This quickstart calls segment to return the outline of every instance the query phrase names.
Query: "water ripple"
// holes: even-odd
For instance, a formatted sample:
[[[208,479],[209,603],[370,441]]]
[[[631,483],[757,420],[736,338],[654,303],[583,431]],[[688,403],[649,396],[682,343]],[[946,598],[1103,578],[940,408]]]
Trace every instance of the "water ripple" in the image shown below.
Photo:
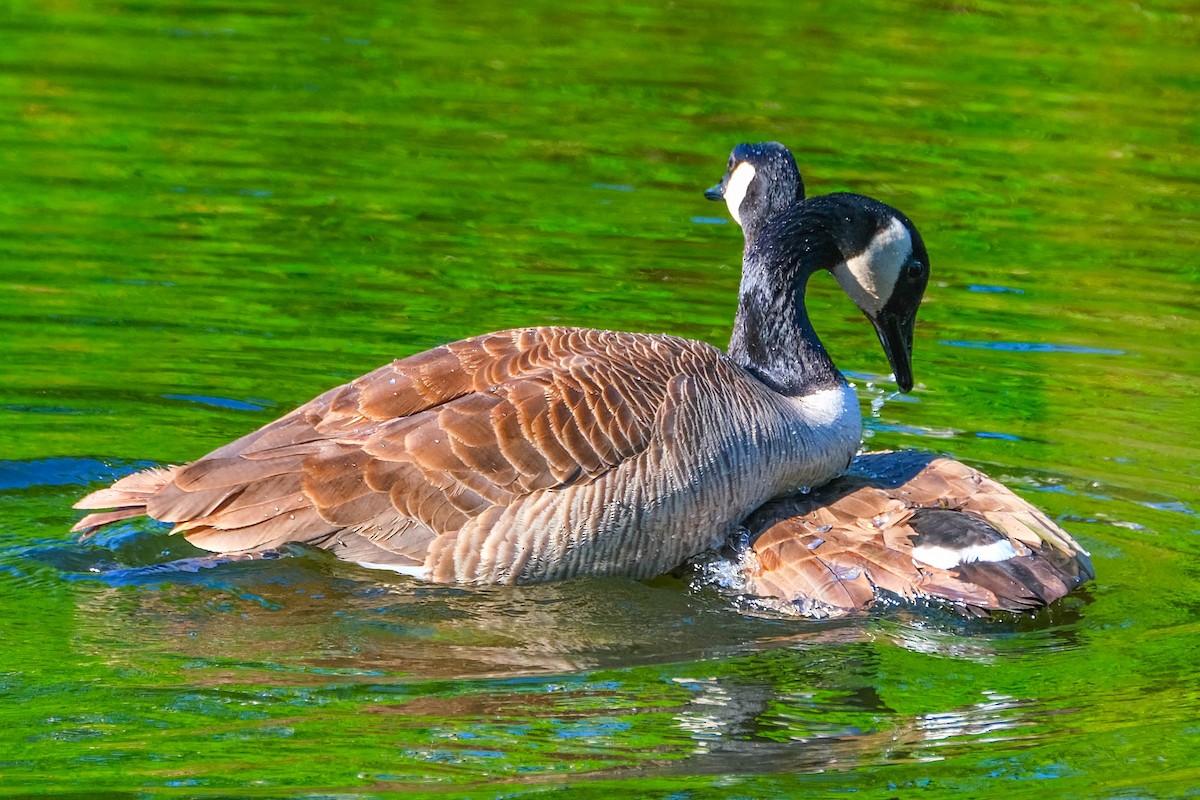
[[[240,400],[229,398],[201,395],[173,394],[164,394],[163,399],[178,400],[236,410],[253,411],[261,411],[273,404],[264,400]]]
[[[939,340],[937,344],[953,347],[1011,352],[1050,353],[1090,354],[1099,355],[1126,355],[1126,351],[1122,350],[1063,344],[1023,342],[997,342],[958,340]]]
[[[124,467],[141,468],[153,466],[153,462],[139,462],[119,467],[101,460],[88,458],[49,458],[26,461],[0,461],[0,491],[48,486],[80,485],[96,481],[114,479],[118,472],[123,473],[129,470]]]

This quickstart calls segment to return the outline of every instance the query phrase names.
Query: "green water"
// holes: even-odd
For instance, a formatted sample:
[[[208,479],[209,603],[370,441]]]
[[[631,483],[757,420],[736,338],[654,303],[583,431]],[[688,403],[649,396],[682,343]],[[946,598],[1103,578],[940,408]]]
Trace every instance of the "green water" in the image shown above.
[[[83,2],[9,2],[0,14],[0,794],[372,797],[388,795],[745,798],[854,796],[1135,798],[1200,796],[1200,425],[1200,270],[1200,19],[1192,3],[756,3],[599,6],[279,2]],[[719,178],[733,143],[767,138],[791,144],[813,194],[850,188],[901,207],[923,231],[935,269],[917,333],[914,394],[893,398],[873,333],[831,279],[815,280],[809,305],[835,358],[858,382],[872,447],[916,447],[950,454],[991,472],[1045,509],[1090,549],[1099,579],[1051,610],[1031,618],[967,622],[936,613],[894,609],[835,623],[742,617],[717,595],[675,582],[596,581],[477,591],[416,585],[310,553],[189,573],[137,570],[197,552],[148,523],[118,525],[83,544],[67,534],[78,495],[136,467],[190,460],[329,388],[395,357],[486,330],[546,322],[677,333],[723,345],[734,310],[741,234],[700,192]]]

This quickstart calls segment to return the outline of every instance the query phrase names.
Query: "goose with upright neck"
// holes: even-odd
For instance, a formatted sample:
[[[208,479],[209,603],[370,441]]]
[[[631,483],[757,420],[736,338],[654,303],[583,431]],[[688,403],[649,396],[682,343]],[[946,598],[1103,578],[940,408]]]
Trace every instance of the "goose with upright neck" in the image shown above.
[[[836,272],[854,258],[860,278],[847,290],[875,325],[903,387],[908,388],[912,329],[926,265],[919,237],[906,219],[881,204],[862,200],[812,212],[801,196],[798,170],[772,167],[786,149],[776,146],[740,146],[739,173],[733,164],[722,186],[747,234],[746,269],[729,354],[703,343],[666,335],[557,327],[525,328],[472,337],[398,360],[320,396],[267,425],[188,464],[138,472],[85,497],[75,506],[102,510],[82,518],[74,529],[84,531],[143,514],[169,523],[196,546],[220,553],[252,553],[295,541],[328,550],[340,558],[433,581],[472,584],[540,582],[586,575],[655,576],[729,537],[746,515],[772,497],[829,480],[847,468],[858,446],[862,423],[856,399],[816,337],[804,307],[804,284],[820,268]],[[912,256],[898,267],[896,248],[853,248],[899,218],[914,245]],[[892,296],[904,269],[922,276],[903,297],[912,307],[903,309]]]

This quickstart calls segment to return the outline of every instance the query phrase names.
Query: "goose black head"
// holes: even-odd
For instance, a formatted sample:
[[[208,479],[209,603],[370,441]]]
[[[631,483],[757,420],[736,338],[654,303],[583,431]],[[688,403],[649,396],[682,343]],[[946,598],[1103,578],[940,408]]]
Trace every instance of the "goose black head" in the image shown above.
[[[725,200],[734,219],[747,231],[757,228],[760,224],[804,199],[804,186],[796,163],[788,148],[777,142],[751,144],[739,144],[730,155],[726,174],[717,185],[705,191],[705,197],[711,200]]]
[[[844,205],[858,206],[860,213],[843,217],[849,225],[842,240],[838,242],[842,258],[830,268],[835,278],[873,325],[890,364],[900,390],[907,393],[913,386],[911,360],[916,316],[929,276],[929,258],[921,236],[909,219],[892,207],[860,195],[843,194],[826,196],[831,200],[838,197]]]
[[[756,308],[770,306],[771,298],[792,291],[807,327],[807,315],[803,307],[804,286],[810,275],[822,269],[830,272],[873,324],[901,391],[906,392],[913,387],[912,350],[916,316],[929,275],[929,259],[922,238],[910,220],[891,206],[858,194],[838,193],[806,199],[800,173],[789,150],[780,143],[739,144],[730,156],[727,171],[720,183],[704,193],[711,200],[724,199],[745,233],[746,247],[743,263],[743,300],[749,287],[752,298],[745,314],[739,305],[740,328],[735,322],[735,336],[739,348],[750,348],[749,339],[780,338],[779,332],[751,336],[741,329],[750,325]],[[805,369],[812,373],[814,360],[810,358]],[[748,357],[752,361],[765,359],[761,354]],[[770,348],[759,341],[763,354]],[[776,319],[776,327],[788,321]],[[836,372],[830,361],[827,369]]]

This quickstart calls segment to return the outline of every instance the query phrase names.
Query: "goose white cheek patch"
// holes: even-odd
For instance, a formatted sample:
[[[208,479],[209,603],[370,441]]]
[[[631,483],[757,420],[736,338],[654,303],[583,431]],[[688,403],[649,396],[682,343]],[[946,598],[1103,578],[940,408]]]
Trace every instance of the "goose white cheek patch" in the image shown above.
[[[908,230],[899,219],[893,217],[889,225],[878,231],[864,251],[838,265],[834,270],[835,277],[843,288],[863,310],[871,314],[877,314],[886,304],[890,298],[903,266],[913,251],[912,240]]]
[[[756,174],[755,168],[748,162],[741,162],[734,170],[726,183],[723,196],[727,204],[731,215],[738,224],[742,224],[740,209],[741,204],[744,199],[750,185]]]

